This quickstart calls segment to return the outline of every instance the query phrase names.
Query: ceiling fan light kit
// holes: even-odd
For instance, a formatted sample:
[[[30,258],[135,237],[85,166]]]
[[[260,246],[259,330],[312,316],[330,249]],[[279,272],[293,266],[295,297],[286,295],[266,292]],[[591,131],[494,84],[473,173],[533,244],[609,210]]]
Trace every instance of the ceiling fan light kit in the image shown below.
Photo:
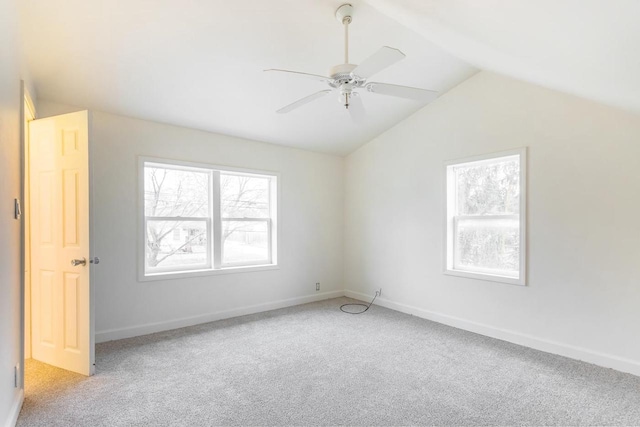
[[[277,113],[287,113],[304,105],[331,93],[338,93],[341,104],[354,115],[361,116],[361,112],[353,112],[352,105],[362,109],[357,90],[361,89],[372,93],[404,98],[419,101],[429,101],[437,97],[437,92],[418,88],[374,82],[367,82],[368,78],[406,57],[400,50],[385,46],[358,65],[349,63],[349,26],[353,19],[353,6],[349,4],[343,4],[336,11],[336,18],[344,27],[344,63],[336,65],[330,68],[329,77],[293,71],[277,69],[269,69],[264,71],[272,71],[320,81],[326,84],[330,87],[298,100],[278,110]]]

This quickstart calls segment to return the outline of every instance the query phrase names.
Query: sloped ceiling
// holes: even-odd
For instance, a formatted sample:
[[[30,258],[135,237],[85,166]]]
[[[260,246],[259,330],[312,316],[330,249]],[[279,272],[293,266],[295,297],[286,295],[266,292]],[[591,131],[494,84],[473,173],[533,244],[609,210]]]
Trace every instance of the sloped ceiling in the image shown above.
[[[376,9],[422,35],[428,40],[474,66],[554,89],[640,113],[640,1],[636,0],[366,0]]]
[[[362,97],[368,115],[363,123],[354,123],[335,97],[329,96],[285,115],[274,113],[277,109],[325,87],[319,82],[262,73],[265,68],[282,68],[317,74],[326,74],[331,66],[341,63],[343,58],[343,28],[333,15],[342,1],[326,0],[112,0],[19,0],[25,59],[39,99],[327,153],[342,155],[347,154],[422,107],[424,103],[365,93]],[[355,12],[351,30],[351,62],[358,63],[385,45],[401,49],[408,57],[375,76],[372,80],[433,89],[443,93],[475,73],[476,69],[425,40],[422,36],[360,1],[353,1]]]

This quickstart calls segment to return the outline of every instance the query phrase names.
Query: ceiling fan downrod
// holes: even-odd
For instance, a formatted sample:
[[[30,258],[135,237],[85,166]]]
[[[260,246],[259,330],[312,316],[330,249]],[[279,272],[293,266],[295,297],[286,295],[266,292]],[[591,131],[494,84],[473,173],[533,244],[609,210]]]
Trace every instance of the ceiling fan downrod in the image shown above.
[[[336,19],[344,25],[344,61],[345,66],[349,66],[349,25],[352,21],[353,6],[350,4],[342,4],[336,11]],[[347,110],[349,107],[351,92],[350,88],[343,85],[341,87],[341,98],[344,98],[344,105]]]
[[[344,59],[344,63],[347,64],[349,63],[349,25],[350,24],[352,20],[351,16],[345,16],[342,21],[342,22],[344,26],[344,46],[345,50]]]

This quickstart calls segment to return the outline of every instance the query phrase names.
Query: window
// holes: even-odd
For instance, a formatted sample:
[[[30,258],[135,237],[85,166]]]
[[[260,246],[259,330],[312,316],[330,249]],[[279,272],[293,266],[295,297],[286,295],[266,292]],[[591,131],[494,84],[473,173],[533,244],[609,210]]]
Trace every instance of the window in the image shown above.
[[[445,247],[446,260],[445,273],[460,276],[523,285],[525,284],[525,254],[526,149],[501,153],[451,162],[446,165],[446,234]]]
[[[258,173],[232,170],[178,162],[172,163],[156,160],[151,161],[141,160],[141,167],[144,191],[143,207],[144,253],[142,265],[143,277],[159,276],[165,279],[168,274],[195,272],[200,273],[242,267],[275,266],[275,229],[277,176]]]
[[[271,242],[270,182],[271,178],[227,173],[220,173],[220,187],[222,214],[222,266],[261,264],[270,263]]]

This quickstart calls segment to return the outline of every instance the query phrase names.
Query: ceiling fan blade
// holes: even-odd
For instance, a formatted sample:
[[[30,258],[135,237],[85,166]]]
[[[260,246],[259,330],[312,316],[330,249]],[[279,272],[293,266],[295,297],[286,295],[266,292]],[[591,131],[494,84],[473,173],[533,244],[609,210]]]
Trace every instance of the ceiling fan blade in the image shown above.
[[[354,123],[359,124],[364,122],[366,116],[366,112],[363,104],[361,96],[354,94],[350,100],[350,104],[348,110],[351,117]]]
[[[382,83],[372,82],[365,85],[366,89],[370,92],[380,94],[420,101],[427,101],[429,102],[437,98],[438,94],[436,91],[404,86]]]
[[[405,56],[400,50],[386,46],[384,46],[370,57],[366,59],[351,72],[353,74],[366,79],[404,58]]]
[[[328,83],[332,80],[328,77],[318,75],[306,73],[294,71],[278,69],[267,69],[263,72],[276,72],[285,73],[296,76],[315,80]]]
[[[333,91],[329,90],[322,90],[324,91],[317,92],[313,94],[298,100],[278,110],[277,109],[277,113],[287,113],[306,104],[324,96]]]

